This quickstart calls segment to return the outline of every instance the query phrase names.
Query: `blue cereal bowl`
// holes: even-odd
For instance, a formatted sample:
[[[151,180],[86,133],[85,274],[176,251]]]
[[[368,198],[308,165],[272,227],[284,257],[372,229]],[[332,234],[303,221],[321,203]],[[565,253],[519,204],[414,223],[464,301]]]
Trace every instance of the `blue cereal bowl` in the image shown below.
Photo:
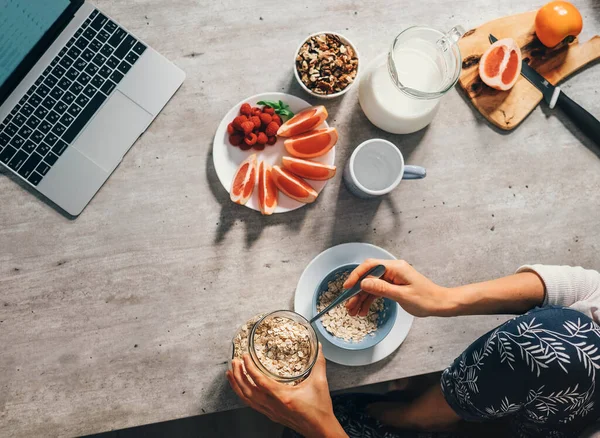
[[[387,298],[384,298],[384,308],[379,314],[377,330],[365,336],[362,340],[357,342],[351,341],[347,341],[333,335],[327,331],[320,320],[315,321],[313,325],[321,337],[337,347],[347,350],[361,350],[370,348],[376,345],[380,342],[389,334],[395,323],[397,316],[397,303]],[[317,303],[320,297],[328,288],[328,283],[334,280],[339,276],[356,268],[359,264],[351,264],[338,267],[329,273],[320,283],[315,291],[312,304],[313,312],[313,316],[317,314]]]

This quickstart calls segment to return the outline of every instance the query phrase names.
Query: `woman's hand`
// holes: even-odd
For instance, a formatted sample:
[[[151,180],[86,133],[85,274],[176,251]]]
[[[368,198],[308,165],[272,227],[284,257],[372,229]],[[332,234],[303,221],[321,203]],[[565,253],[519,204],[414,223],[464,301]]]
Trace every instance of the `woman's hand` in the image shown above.
[[[260,372],[253,363],[248,354],[244,355],[243,362],[238,359],[233,359],[233,371],[228,370],[226,376],[233,390],[247,405],[269,417],[273,421],[280,423],[295,430],[308,438],[316,437],[347,437],[341,426],[334,415],[326,375],[325,359],[320,348],[318,358],[309,376],[306,380],[295,386],[286,385],[269,378]]]
[[[437,285],[414,269],[410,264],[402,260],[382,260],[368,259],[353,271],[344,284],[344,288],[349,288],[355,285],[359,278],[376,265],[381,264],[386,267],[386,271],[382,279],[368,278],[362,281],[360,288],[364,291],[347,301],[346,306],[351,315],[366,316],[370,306],[377,297],[387,297],[399,303],[403,309],[415,316],[421,317],[432,316],[448,316],[453,314],[453,310],[456,306],[448,289]]]

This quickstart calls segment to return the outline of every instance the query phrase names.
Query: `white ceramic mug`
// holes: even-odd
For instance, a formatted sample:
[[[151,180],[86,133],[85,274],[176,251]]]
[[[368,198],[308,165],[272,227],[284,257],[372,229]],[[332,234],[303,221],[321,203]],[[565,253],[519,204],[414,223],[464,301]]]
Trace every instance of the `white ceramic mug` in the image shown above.
[[[343,174],[346,185],[353,194],[362,198],[372,198],[384,195],[396,188],[402,179],[420,179],[426,177],[426,169],[419,166],[405,165],[401,151],[392,143],[383,139],[371,139],[362,143],[356,148],[347,162]]]

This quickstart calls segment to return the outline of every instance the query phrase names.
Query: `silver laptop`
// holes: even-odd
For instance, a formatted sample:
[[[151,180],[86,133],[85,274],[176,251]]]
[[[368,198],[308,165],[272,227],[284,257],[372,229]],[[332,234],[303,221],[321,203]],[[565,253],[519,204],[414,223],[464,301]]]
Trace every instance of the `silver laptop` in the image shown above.
[[[138,137],[143,133],[183,82],[185,73],[92,5],[82,0],[0,0],[0,162],[17,177],[73,216],[78,216],[117,166]]]

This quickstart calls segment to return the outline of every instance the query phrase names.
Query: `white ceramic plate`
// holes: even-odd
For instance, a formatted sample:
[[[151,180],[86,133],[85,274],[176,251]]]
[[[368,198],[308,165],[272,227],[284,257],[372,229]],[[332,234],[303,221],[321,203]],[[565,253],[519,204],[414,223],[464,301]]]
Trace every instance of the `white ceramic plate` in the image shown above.
[[[252,149],[248,151],[243,151],[238,147],[232,146],[228,139],[227,126],[239,113],[239,109],[244,102],[248,102],[252,106],[257,106],[258,101],[266,100],[277,101],[281,100],[290,106],[292,112],[296,113],[312,105],[302,99],[285,93],[263,93],[244,99],[236,105],[225,115],[216,132],[213,144],[213,161],[218,178],[225,189],[229,194],[231,187],[231,183],[240,164],[252,153],[256,153],[259,161],[264,160],[273,165],[281,165],[282,156],[288,155],[285,149],[283,138],[278,138],[277,143],[271,146],[267,145],[263,151],[257,151]],[[305,205],[279,192],[278,205],[274,213],[283,213],[297,209]],[[335,156],[335,146],[328,153],[312,160],[334,166]],[[255,190],[246,207],[259,211],[258,196],[258,190]],[[319,194],[328,181],[307,181]],[[317,128],[329,127],[325,122]]]
[[[391,260],[396,259],[393,255],[383,249],[373,245],[364,243],[347,243],[330,248],[320,254],[311,261],[302,274],[298,283],[295,295],[294,310],[308,319],[313,318],[312,300],[316,289],[322,280],[334,269],[341,266],[356,263],[361,264],[366,258],[374,258]],[[326,358],[333,362],[348,366],[362,366],[372,364],[381,360],[393,353],[402,343],[410,330],[414,317],[398,306],[398,312],[396,321],[391,331],[386,338],[371,348],[357,351],[345,350],[334,345],[325,339],[317,332],[320,341],[323,345],[323,351]]]

